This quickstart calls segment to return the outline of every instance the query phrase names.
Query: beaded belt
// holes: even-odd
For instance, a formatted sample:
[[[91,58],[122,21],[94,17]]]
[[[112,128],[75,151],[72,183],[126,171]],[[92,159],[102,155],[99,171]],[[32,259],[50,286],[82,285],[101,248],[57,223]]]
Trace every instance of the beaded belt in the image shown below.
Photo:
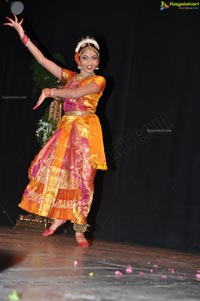
[[[91,114],[93,113],[86,111],[74,110],[72,111],[66,111],[64,114],[68,116],[79,116]]]

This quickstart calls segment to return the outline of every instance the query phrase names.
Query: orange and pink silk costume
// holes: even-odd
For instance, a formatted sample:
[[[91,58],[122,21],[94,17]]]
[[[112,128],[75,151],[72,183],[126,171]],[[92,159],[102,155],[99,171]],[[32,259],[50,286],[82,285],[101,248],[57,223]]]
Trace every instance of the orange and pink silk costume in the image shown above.
[[[27,211],[38,215],[56,219],[67,220],[79,224],[86,224],[89,211],[92,203],[94,190],[94,179],[97,169],[107,170],[106,158],[105,156],[102,131],[100,122],[98,116],[95,114],[99,99],[102,95],[106,85],[106,79],[102,76],[96,75],[92,75],[78,82],[76,78],[76,73],[66,69],[62,69],[62,78],[65,87],[72,88],[82,86],[87,84],[93,81],[99,88],[99,92],[95,94],[87,95],[81,97],[77,99],[63,99],[63,109],[66,113],[62,118],[58,125],[56,130],[52,136],[45,144],[31,163],[28,171],[29,183],[23,193],[21,202],[19,203],[19,207]],[[80,113],[80,111],[87,112],[84,116],[74,113]]]

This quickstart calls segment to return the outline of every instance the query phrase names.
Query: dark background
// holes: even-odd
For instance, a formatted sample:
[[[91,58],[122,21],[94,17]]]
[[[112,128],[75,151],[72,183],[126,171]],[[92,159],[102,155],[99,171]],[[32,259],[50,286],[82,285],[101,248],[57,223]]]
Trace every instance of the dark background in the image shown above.
[[[27,1],[23,1],[25,8],[19,18],[24,17],[24,27],[26,32],[49,58],[54,53],[61,53],[66,61],[65,67],[76,70],[76,65],[73,59],[75,46],[79,37],[87,34],[96,36],[101,48],[101,60],[99,73],[107,78],[107,88],[99,104],[97,112],[102,124],[109,171],[99,171],[95,181],[95,195],[89,219],[95,237],[102,239],[194,251],[200,251],[200,147],[199,122],[200,104],[199,79],[200,65],[199,57],[200,49],[200,11],[180,11],[171,8],[160,12],[160,2],[147,5],[135,1],[130,4],[110,2],[69,2],[65,0],[55,1]],[[34,84],[31,66],[33,59],[13,29],[2,25],[6,15],[11,15],[6,1],[1,1],[0,8],[0,55],[0,186],[0,224],[13,227],[21,211],[18,207],[24,188],[28,182],[27,171],[31,161],[39,149],[35,135],[36,123],[45,110],[46,103],[34,112],[32,108],[38,99],[34,92]]]

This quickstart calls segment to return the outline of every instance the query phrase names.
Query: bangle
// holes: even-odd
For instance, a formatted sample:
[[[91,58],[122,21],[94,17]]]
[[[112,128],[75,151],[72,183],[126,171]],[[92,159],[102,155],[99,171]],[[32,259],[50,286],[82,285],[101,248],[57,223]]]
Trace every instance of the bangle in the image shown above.
[[[30,39],[23,31],[23,33],[20,37],[21,40],[23,44],[27,47],[30,40]]]
[[[45,88],[44,90],[43,88],[43,93],[44,93],[46,97],[53,97],[51,98],[55,97],[53,95],[53,90],[55,90],[55,88]]]
[[[51,88],[53,89],[50,89],[50,94],[52,98],[54,97],[53,94],[53,90],[54,92],[55,88]]]

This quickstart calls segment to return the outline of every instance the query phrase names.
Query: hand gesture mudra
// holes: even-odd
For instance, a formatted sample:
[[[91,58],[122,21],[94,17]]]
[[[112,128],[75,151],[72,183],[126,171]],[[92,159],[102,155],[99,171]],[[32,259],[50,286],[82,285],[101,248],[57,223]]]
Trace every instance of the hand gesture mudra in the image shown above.
[[[24,31],[22,25],[23,21],[23,17],[19,22],[17,17],[14,13],[14,19],[11,18],[6,16],[6,19],[10,22],[4,22],[3,25],[9,26],[14,28],[18,33],[21,37],[23,35]]]
[[[33,108],[33,110],[37,109],[43,102],[46,97],[46,96],[43,90],[42,91],[42,92],[38,99],[37,103],[36,104]]]
[[[23,17],[19,22],[17,17],[14,13],[14,19],[11,18],[6,16],[6,19],[10,22],[6,22],[2,24],[8,26],[9,26],[14,28],[18,33],[22,42],[26,47],[29,46],[29,50],[37,60],[38,61],[40,61],[44,56],[32,42],[30,42],[30,38],[26,35],[22,26],[23,21]],[[41,94],[36,104],[33,108],[33,110],[34,110],[40,106],[46,97],[50,97],[51,98],[53,97],[52,93],[54,89],[47,88],[43,89]],[[58,72],[60,73],[60,66]]]
[[[37,109],[43,102],[45,98],[49,97],[52,98],[53,96],[52,92],[54,92],[52,91],[56,89],[52,88],[54,89],[49,88],[45,88],[44,90],[43,88],[41,95],[40,95],[38,100],[36,104],[33,108],[33,110]]]
[[[14,28],[18,33],[20,36],[22,43],[26,46],[28,46],[30,40],[28,36],[24,33],[24,30],[22,26],[23,21],[23,17],[19,22],[17,17],[14,13],[14,19],[10,18],[11,17],[6,17],[6,19],[10,22],[6,22],[2,24],[8,26],[9,26]],[[53,89],[45,88],[44,90],[43,88],[41,95],[40,95],[38,100],[36,104],[33,108],[33,110],[34,110],[40,106],[46,97],[53,97],[52,94]]]

